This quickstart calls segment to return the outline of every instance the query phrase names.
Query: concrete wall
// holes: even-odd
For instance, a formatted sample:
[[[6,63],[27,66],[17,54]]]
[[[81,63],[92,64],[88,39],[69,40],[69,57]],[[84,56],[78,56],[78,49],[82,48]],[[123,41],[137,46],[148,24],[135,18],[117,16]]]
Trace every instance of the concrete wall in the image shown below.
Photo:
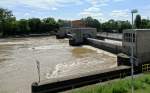
[[[56,35],[57,37],[64,38],[69,32],[70,34],[71,28],[67,27],[64,27],[60,28]]]
[[[103,37],[103,38],[115,40],[122,41],[122,34],[120,33],[112,33],[102,32],[98,32],[97,35],[97,37]]]
[[[112,43],[108,43],[102,40],[92,39],[93,38],[88,38],[87,40],[89,45],[90,44],[92,46],[102,49],[103,49],[110,52],[117,54],[121,52],[122,52],[122,46],[113,44]]]
[[[123,33],[123,38],[122,43],[123,47],[122,45],[123,49],[123,52],[128,55],[131,55],[131,44],[133,45],[134,49],[134,56],[136,56],[137,55],[136,50],[136,41],[132,44],[131,41],[129,42],[129,39],[132,40],[132,38],[129,38],[133,36],[127,37],[126,34],[131,34],[129,35],[134,34],[135,34],[135,37],[136,35],[136,31],[132,31],[131,29],[129,30],[124,30]],[[127,38],[128,40],[126,40]],[[136,38],[137,38],[138,37],[136,37]]]
[[[140,64],[142,61],[143,63],[148,62],[150,62],[150,29],[146,30],[137,30],[137,48],[136,46],[137,50],[137,56],[139,60]]]
[[[97,32],[95,28],[72,28],[72,29],[71,33],[73,37],[72,38],[74,41],[74,43],[84,43],[84,41],[85,39],[90,37],[91,38],[96,38],[96,36]]]
[[[138,59],[135,61],[135,65],[137,65],[150,62],[150,42],[149,44],[150,40],[150,29],[137,29],[131,30],[132,29],[128,30],[125,30],[123,33],[123,52],[129,55],[131,54],[131,45],[133,45],[134,49],[134,57]],[[130,42],[128,42],[124,39],[126,38],[125,34],[127,33],[131,33],[135,34],[135,41],[133,44]]]

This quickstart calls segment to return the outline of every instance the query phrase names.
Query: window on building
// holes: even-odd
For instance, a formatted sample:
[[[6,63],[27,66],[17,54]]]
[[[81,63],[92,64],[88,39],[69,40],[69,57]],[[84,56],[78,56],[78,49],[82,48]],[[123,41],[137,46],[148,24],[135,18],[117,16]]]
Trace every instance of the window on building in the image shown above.
[[[135,34],[133,33],[124,33],[124,34],[123,38],[124,36],[124,41],[127,42],[132,42],[132,36],[133,38],[133,42],[135,42]]]

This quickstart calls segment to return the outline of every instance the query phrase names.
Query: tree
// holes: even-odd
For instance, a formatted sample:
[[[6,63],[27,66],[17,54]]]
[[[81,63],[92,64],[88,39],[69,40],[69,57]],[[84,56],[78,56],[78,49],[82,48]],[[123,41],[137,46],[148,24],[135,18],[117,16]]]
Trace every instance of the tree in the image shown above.
[[[59,26],[60,27],[71,27],[71,21],[70,21],[59,19],[57,23]]]
[[[58,29],[59,27],[58,23],[56,22],[54,18],[49,17],[49,18],[42,19],[44,20],[42,21],[43,25],[42,27],[45,31],[49,32],[50,31],[54,31]]]
[[[0,25],[0,30],[3,36],[6,36],[10,34],[12,30],[13,22],[17,19],[13,16],[12,11],[10,11],[6,9],[0,8],[0,23],[1,27]]]
[[[135,21],[135,26],[136,28],[140,28],[141,26],[141,16],[139,15],[137,15]]]
[[[18,34],[28,34],[29,33],[29,29],[28,20],[24,19],[19,19],[21,20],[17,21],[17,30]]]
[[[142,19],[141,23],[141,27],[142,29],[147,28],[147,29],[150,28],[150,20],[144,19]]]
[[[118,24],[117,29],[118,27],[118,32],[121,33],[122,33],[124,29],[131,29],[132,27],[132,26],[129,21],[117,21]]]
[[[101,29],[101,23],[96,19],[91,18],[93,17],[89,17],[81,19],[85,24],[87,27],[92,27],[97,29],[97,31],[100,31]]]
[[[102,30],[106,32],[113,32],[114,29],[116,32],[123,33],[121,32],[125,29],[130,29],[132,27],[129,21],[116,21],[112,19],[108,21],[103,23],[102,26]]]
[[[41,20],[38,18],[32,18],[28,20],[29,27],[30,31],[30,33],[40,33],[42,31],[41,26]]]
[[[114,30],[118,30],[118,25],[116,21],[112,19],[102,24],[102,30],[106,32],[112,32]]]

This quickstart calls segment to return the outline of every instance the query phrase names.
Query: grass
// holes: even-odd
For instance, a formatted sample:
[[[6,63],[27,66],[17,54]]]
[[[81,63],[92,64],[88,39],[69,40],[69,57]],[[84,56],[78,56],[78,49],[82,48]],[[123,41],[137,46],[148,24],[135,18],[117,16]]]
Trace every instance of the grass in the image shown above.
[[[105,83],[93,85],[77,89],[72,90],[65,93],[131,93],[131,82],[130,78],[126,78],[124,79],[116,80]],[[134,86],[135,92],[133,93],[150,93],[150,74],[146,74],[139,76],[134,79]]]

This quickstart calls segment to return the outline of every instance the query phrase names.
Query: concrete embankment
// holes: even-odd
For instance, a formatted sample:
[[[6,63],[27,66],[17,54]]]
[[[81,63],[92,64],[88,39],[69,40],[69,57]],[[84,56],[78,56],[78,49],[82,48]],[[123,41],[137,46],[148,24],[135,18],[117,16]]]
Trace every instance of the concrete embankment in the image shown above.
[[[111,41],[107,40],[109,41],[105,40],[101,40],[89,38],[87,38],[87,43],[92,46],[95,47],[105,50],[109,51],[109,52],[117,54],[121,52],[122,52],[122,44],[120,41],[120,43],[115,41]]]
[[[105,81],[110,80],[117,78],[127,76],[131,74],[125,72],[130,72],[130,67],[126,66],[120,66],[118,67],[117,67],[105,70],[100,70],[89,72],[82,74],[73,75],[65,77],[58,78],[56,79],[52,79],[48,81],[45,82],[35,83],[32,84],[32,93],[55,93],[67,90],[76,88],[81,87],[87,85],[94,84],[96,83]],[[126,73],[127,74],[122,75],[122,73]]]

